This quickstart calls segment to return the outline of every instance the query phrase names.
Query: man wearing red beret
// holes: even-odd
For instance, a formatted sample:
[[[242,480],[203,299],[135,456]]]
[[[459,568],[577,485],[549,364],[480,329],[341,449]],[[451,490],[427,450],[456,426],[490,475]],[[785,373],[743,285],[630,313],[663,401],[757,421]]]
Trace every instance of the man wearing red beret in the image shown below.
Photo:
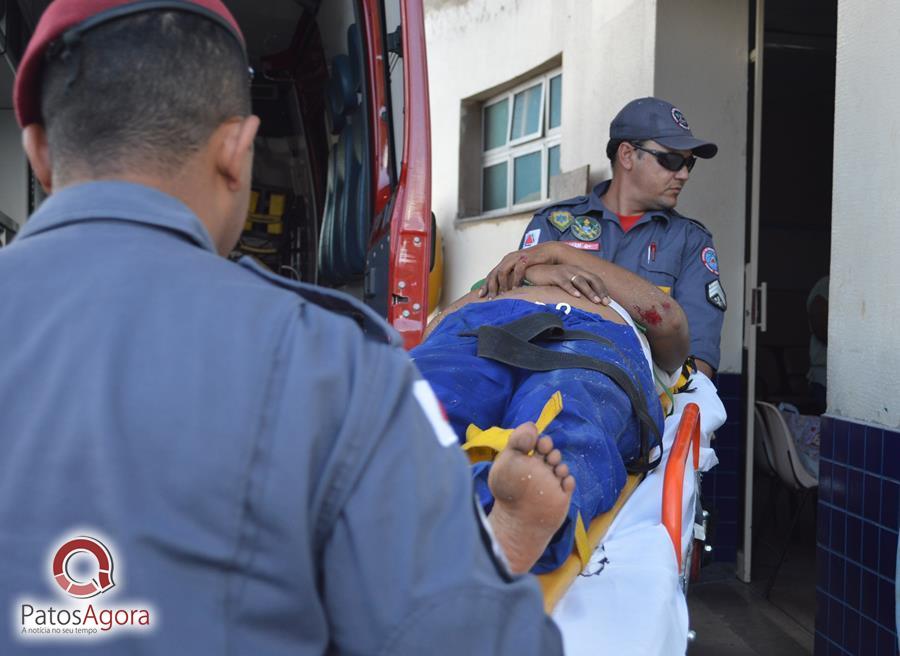
[[[16,82],[15,104],[29,161],[50,196],[0,256],[0,318],[7,350],[0,372],[0,618],[0,653],[209,654],[560,654],[560,633],[545,614],[535,580],[510,575],[475,507],[468,469],[432,392],[408,360],[395,333],[367,308],[340,294],[279,278],[246,261],[236,264],[222,257],[235,245],[248,207],[254,139],[260,121],[251,113],[247,60],[242,33],[221,0],[57,0],[46,10],[24,55]],[[519,430],[518,442],[536,443],[534,426]]]

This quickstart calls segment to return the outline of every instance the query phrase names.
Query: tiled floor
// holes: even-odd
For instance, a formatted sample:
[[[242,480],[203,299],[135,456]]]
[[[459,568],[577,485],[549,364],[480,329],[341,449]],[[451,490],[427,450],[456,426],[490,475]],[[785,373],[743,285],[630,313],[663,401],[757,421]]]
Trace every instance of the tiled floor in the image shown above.
[[[736,578],[733,564],[717,563],[703,568],[700,581],[692,585],[688,597],[691,628],[698,634],[688,651],[689,656],[708,656],[724,654],[732,656],[804,656],[813,654],[816,597],[815,536],[813,509],[811,503],[801,517],[794,538],[769,599],[764,599],[764,591],[786,534],[789,509],[786,500],[782,497],[777,527],[770,522],[760,521],[758,525],[760,536],[755,548],[753,582],[746,585]]]

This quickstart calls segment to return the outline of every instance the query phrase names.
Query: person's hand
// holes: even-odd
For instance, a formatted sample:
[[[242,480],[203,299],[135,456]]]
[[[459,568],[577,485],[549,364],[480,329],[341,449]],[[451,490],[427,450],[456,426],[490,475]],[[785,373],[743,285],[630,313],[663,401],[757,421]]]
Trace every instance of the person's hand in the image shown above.
[[[527,270],[527,280],[535,285],[550,285],[558,287],[575,297],[583,297],[598,304],[609,305],[610,299],[607,288],[603,280],[598,276],[573,265],[561,264],[553,265],[532,265]]]
[[[559,260],[559,250],[560,244],[556,242],[545,242],[525,250],[514,251],[504,256],[500,263],[492,269],[486,277],[485,282],[479,291],[479,296],[493,298],[499,293],[507,291],[521,285],[529,267],[542,264],[557,264]]]

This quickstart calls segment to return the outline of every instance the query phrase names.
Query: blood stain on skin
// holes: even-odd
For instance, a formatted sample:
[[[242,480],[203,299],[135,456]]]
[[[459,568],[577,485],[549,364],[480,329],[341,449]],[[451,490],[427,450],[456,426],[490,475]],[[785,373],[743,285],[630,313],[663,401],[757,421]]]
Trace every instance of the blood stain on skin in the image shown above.
[[[642,309],[640,306],[635,305],[634,307],[645,324],[654,326],[658,325],[662,322],[662,318],[654,307],[647,310]]]
[[[663,309],[667,310],[671,309],[671,304],[668,302],[664,301],[662,304]]]

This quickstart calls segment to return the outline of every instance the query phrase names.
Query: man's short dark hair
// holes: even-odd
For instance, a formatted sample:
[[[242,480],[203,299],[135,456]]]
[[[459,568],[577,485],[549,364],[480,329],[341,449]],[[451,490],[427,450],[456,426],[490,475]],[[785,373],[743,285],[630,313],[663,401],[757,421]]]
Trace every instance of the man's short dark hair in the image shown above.
[[[610,139],[607,144],[606,151],[607,156],[611,163],[615,162],[617,155],[617,151],[620,144],[623,143],[623,140],[615,139],[617,140]]]
[[[157,11],[126,17],[87,31],[75,45],[67,48],[49,47],[41,84],[41,109],[57,183],[78,173],[96,177],[134,170],[159,175],[171,175],[206,142],[214,130],[228,118],[251,114],[247,63],[237,41],[220,26],[201,16],[179,11]]]
[[[630,140],[616,139],[610,139],[607,144],[606,151],[607,156],[611,163],[611,166],[614,170],[617,160],[617,152],[621,144]],[[640,159],[644,153],[638,150],[637,157]],[[640,141],[630,141],[630,143],[635,143],[640,144],[644,142]]]

